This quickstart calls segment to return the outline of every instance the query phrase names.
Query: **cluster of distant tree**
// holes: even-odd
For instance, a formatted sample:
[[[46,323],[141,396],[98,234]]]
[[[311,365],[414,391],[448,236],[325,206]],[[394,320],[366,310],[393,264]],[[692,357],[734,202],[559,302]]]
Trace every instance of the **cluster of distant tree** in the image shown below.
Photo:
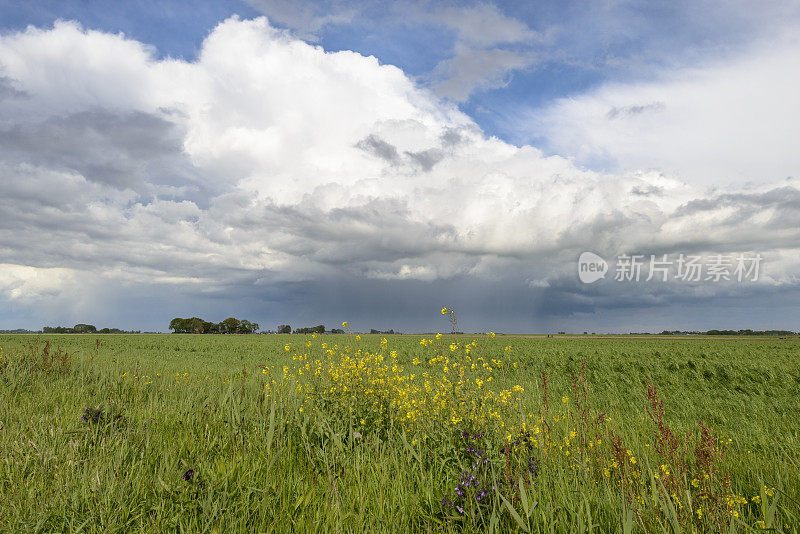
[[[169,325],[169,329],[177,333],[219,334],[249,334],[257,332],[259,328],[258,323],[253,323],[247,320],[240,320],[233,317],[228,318],[218,323],[209,322],[197,317],[189,318],[174,318]]]
[[[292,329],[290,325],[284,324],[278,326],[277,333],[280,334],[287,334],[291,333],[298,334],[311,334],[316,333],[321,334],[325,333],[336,334],[344,334],[346,330],[339,328],[334,328],[329,331],[326,330],[324,325],[320,325],[311,327],[304,327]],[[402,332],[395,332],[392,328],[386,331],[382,331],[375,329],[371,329],[369,334],[399,334]]]
[[[72,334],[80,334],[84,333],[95,334],[111,334],[134,333],[140,333],[140,331],[126,331],[116,328],[107,328],[97,329],[95,325],[79,323],[71,327],[55,326],[57,327],[44,326],[41,333]]]
[[[718,330],[714,329],[703,332],[697,331],[670,331],[666,330],[662,331],[660,335],[707,335],[711,336],[715,335],[736,336],[784,336],[799,335],[796,332],[783,330],[767,330],[761,331],[749,329],[739,330]]]
[[[41,331],[33,331],[25,329],[12,329],[8,330],[0,330],[0,334],[28,334],[41,333]]]
[[[318,333],[325,334],[325,329],[324,325],[317,325],[319,326],[296,328],[292,333],[299,334],[307,334]]]

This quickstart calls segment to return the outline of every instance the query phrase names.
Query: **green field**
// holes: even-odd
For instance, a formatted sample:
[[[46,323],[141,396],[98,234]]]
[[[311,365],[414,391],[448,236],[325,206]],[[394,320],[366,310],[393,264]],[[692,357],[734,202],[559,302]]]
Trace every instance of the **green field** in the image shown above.
[[[0,497],[0,531],[230,531],[259,532],[534,531],[593,532],[798,531],[800,514],[800,341],[790,338],[680,339],[445,336],[422,347],[418,336],[375,336],[222,335],[0,335]],[[656,388],[665,410],[661,430],[648,414],[645,381]],[[476,473],[478,478],[458,496],[462,473]],[[717,437],[702,448],[700,421]],[[548,376],[548,396],[545,404],[542,373]],[[57,348],[71,356],[58,359]]]

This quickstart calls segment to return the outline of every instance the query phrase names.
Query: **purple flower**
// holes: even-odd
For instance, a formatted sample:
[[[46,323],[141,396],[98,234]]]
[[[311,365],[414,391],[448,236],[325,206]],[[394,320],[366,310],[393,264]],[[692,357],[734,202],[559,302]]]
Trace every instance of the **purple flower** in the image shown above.
[[[97,409],[89,407],[90,408],[86,408],[81,418],[82,421],[96,423],[100,421],[103,415],[102,409]]]
[[[194,473],[193,469],[188,469],[182,476],[182,477],[185,481],[189,481],[194,475]]]

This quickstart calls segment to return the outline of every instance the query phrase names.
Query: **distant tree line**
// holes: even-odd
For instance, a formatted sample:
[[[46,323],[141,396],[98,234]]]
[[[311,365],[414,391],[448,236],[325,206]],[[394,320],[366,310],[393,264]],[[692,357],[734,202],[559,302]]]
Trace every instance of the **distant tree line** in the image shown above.
[[[277,334],[311,334],[316,333],[321,334],[325,333],[336,334],[343,334],[347,332],[341,328],[334,328],[330,330],[326,330],[324,325],[319,325],[311,327],[303,327],[292,329],[291,325],[285,324],[277,326]],[[375,329],[371,329],[369,334],[401,334],[401,332],[397,332],[392,329],[383,331]]]
[[[233,317],[230,317],[218,323],[209,322],[197,317],[189,318],[173,318],[169,325],[169,329],[176,333],[218,334],[249,334],[257,332],[259,328],[258,323],[254,323],[247,320],[240,320]]]
[[[57,327],[44,326],[41,333],[72,334],[80,334],[84,333],[97,334],[107,334],[136,333],[140,333],[140,331],[127,331],[116,328],[107,328],[97,329],[95,325],[79,323],[71,327],[55,326]]]
[[[325,334],[325,329],[324,325],[319,325],[314,327],[304,327],[295,329],[292,333],[299,334],[305,334],[320,333]]]
[[[715,335],[734,336],[784,336],[799,335],[796,332],[783,330],[767,330],[761,331],[749,329],[739,330],[718,330],[714,329],[705,332],[697,331],[670,331],[666,330],[662,331],[660,335],[706,335],[711,336]]]

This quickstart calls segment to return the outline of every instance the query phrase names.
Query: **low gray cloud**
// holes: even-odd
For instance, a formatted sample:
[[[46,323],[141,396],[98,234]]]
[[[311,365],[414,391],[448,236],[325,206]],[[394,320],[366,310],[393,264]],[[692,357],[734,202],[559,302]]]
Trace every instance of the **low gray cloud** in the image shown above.
[[[151,175],[157,175],[160,182],[169,184],[171,159],[182,155],[182,135],[175,124],[153,114],[139,112],[117,113],[105,110],[93,110],[49,118],[40,122],[17,122],[0,127],[0,156],[6,164],[23,163],[80,174],[90,181],[107,184],[122,188],[139,186]]]
[[[537,57],[529,51],[510,50],[502,48],[490,48],[482,49],[463,46],[457,46],[455,55],[451,58],[440,62],[429,76],[434,89],[440,96],[458,101],[466,101],[474,91],[493,89],[506,86],[510,81],[513,71],[529,67],[535,63]]]
[[[327,1],[323,2],[298,2],[286,0],[244,0],[252,7],[268,16],[271,20],[279,23],[295,31],[299,37],[316,42],[318,33],[328,25],[339,25],[349,23],[364,8],[364,4],[357,2]]]

